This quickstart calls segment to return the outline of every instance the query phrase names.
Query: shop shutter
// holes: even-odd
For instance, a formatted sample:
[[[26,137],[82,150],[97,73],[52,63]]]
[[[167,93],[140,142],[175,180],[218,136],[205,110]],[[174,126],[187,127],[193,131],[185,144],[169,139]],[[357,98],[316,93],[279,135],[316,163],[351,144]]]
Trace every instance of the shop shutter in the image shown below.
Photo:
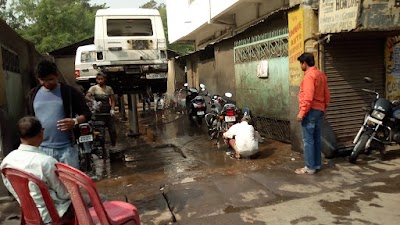
[[[353,146],[352,142],[363,121],[365,112],[362,107],[369,106],[374,96],[362,91],[362,88],[376,89],[384,97],[385,83],[384,50],[384,44],[383,39],[355,40],[348,40],[339,40],[333,41],[325,45],[324,69],[328,79],[328,83],[331,94],[331,103],[328,109],[327,118],[336,136],[338,144],[338,148],[348,148]],[[374,79],[374,84],[367,84],[362,78],[366,76],[370,77]]]

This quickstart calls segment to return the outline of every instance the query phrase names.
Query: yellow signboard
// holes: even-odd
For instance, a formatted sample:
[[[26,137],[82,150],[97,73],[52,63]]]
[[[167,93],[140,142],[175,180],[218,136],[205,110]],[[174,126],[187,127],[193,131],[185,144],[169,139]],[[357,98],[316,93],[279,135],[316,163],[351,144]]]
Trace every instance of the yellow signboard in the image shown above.
[[[396,37],[388,38],[386,44],[385,52],[386,70],[386,95],[387,99],[392,100],[400,100],[400,36]]]
[[[299,7],[299,9],[289,12],[288,16],[289,28],[289,78],[290,86],[300,86],[301,81],[303,76],[303,72],[301,69],[300,64],[297,59],[304,51],[304,24],[303,9]]]

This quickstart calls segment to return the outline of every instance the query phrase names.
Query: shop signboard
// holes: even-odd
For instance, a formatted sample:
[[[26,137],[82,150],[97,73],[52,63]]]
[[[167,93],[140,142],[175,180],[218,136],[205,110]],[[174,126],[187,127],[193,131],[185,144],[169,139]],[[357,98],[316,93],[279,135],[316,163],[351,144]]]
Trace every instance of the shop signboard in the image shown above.
[[[338,33],[344,31],[350,31],[354,29],[359,25],[359,20],[361,0],[320,0],[319,17],[319,32],[323,34],[332,33]]]

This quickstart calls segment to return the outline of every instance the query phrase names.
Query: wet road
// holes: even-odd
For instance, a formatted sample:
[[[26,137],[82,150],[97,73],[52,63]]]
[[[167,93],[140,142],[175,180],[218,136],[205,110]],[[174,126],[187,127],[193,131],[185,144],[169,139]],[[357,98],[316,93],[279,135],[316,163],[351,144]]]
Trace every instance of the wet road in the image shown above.
[[[261,152],[257,160],[244,160],[240,161],[231,159],[225,152],[230,150],[222,144],[219,149],[215,140],[208,140],[206,125],[198,126],[190,124],[186,116],[167,112],[163,116],[159,113],[145,114],[141,113],[139,119],[141,136],[137,139],[128,138],[123,134],[127,132],[128,123],[121,123],[120,134],[120,141],[124,143],[118,147],[125,150],[126,163],[114,162],[106,167],[106,173],[98,172],[98,178],[102,178],[97,183],[99,189],[111,199],[122,199],[127,198],[146,214],[150,212],[151,216],[143,216],[145,224],[157,224],[162,221],[171,221],[172,217],[165,200],[159,189],[164,186],[168,187],[175,184],[206,180],[215,175],[223,176],[239,174],[266,168],[271,168],[285,161],[289,161],[293,158],[300,158],[300,154],[290,151],[290,145],[268,140],[260,146]],[[156,212],[163,215],[151,215]]]
[[[186,117],[168,113],[163,116],[159,114],[155,115],[140,115],[140,130],[145,135],[135,140],[126,138],[126,163],[112,164],[110,178],[97,182],[99,189],[111,199],[127,199],[138,207],[144,224],[164,224],[177,220],[179,224],[328,224],[339,222],[345,224],[363,224],[365,212],[371,213],[377,208],[386,208],[397,203],[387,199],[386,193],[393,194],[394,199],[400,199],[399,181],[400,175],[400,151],[391,151],[386,157],[387,161],[381,161],[376,158],[367,158],[359,165],[350,165],[345,158],[324,161],[323,170],[315,176],[297,176],[293,173],[294,169],[303,166],[301,155],[290,150],[290,145],[270,140],[260,145],[261,154],[256,160],[233,160],[226,155],[227,148],[223,145],[219,149],[215,142],[208,139],[205,124],[201,127],[190,125]],[[382,221],[371,218],[373,222],[365,224],[392,224],[391,220],[400,216],[398,212],[386,216]],[[297,201],[303,205],[311,204],[318,214],[298,209],[288,203]],[[274,219],[265,216],[262,211],[268,211],[278,217]],[[290,216],[286,215],[287,210],[294,210]],[[274,207],[283,207],[277,213]],[[352,217],[356,214],[361,214],[358,219]]]
[[[398,209],[400,200],[400,150],[389,151],[383,162],[375,155],[365,158],[359,165],[350,165],[345,158],[325,160],[321,171],[312,176],[296,176],[293,171],[297,168],[303,166],[302,155],[290,150],[290,145],[270,140],[260,144],[260,156],[253,160],[233,160],[224,153],[228,149],[222,145],[219,149],[215,142],[208,139],[205,125],[199,127],[190,125],[186,117],[166,112],[163,114],[140,114],[140,131],[143,135],[136,139],[126,137],[128,123],[120,122],[118,148],[125,150],[125,162],[119,161],[105,162],[97,160],[97,179],[96,184],[100,192],[107,196],[109,200],[126,200],[138,207],[143,225],[175,223],[195,225],[200,224],[363,224],[398,224],[400,213]]]

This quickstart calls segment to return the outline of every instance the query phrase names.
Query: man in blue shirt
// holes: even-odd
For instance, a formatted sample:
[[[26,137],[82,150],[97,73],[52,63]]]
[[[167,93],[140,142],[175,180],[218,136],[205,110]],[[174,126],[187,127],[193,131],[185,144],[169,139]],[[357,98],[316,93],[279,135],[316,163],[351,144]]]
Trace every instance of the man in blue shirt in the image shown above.
[[[42,60],[37,67],[37,73],[40,84],[38,87],[32,89],[29,94],[27,100],[27,111],[28,115],[36,116],[39,119],[46,131],[43,141],[39,148],[50,156],[54,157],[58,161],[69,165],[79,169],[79,159],[77,150],[73,147],[75,142],[74,138],[73,129],[79,124],[85,122],[91,117],[91,113],[85,102],[83,94],[71,86],[64,84],[58,82],[58,72],[56,64],[46,60]]]

